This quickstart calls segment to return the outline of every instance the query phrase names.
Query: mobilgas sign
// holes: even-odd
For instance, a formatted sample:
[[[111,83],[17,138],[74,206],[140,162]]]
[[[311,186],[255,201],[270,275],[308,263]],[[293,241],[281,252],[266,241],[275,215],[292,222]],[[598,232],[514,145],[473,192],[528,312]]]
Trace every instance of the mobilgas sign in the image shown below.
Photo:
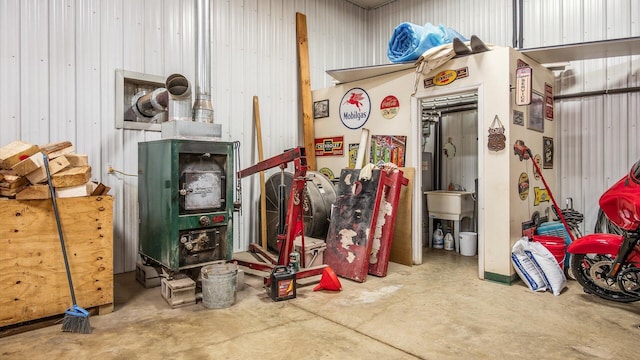
[[[365,90],[361,88],[352,88],[344,95],[340,103],[339,112],[342,123],[349,129],[357,129],[363,126],[367,121],[370,115],[371,105],[369,96]]]

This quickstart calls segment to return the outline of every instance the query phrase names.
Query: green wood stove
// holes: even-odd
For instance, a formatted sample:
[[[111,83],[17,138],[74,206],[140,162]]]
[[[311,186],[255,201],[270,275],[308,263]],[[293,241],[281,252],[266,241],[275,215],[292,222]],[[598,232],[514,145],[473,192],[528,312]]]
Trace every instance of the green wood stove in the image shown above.
[[[229,142],[180,139],[165,139],[138,143],[139,174],[138,179],[139,222],[139,254],[147,264],[160,265],[172,274],[188,269],[198,268],[214,261],[231,259],[233,247],[233,184],[234,144]]]

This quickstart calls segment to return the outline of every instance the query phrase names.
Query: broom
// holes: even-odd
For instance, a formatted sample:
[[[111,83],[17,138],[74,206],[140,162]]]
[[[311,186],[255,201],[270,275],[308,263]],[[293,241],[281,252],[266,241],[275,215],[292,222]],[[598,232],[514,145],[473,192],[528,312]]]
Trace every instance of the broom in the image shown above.
[[[66,251],[56,199],[55,190],[52,183],[49,165],[48,156],[43,152],[44,163],[54,211],[64,262],[73,305],[65,311],[65,315],[63,319],[62,327],[62,331],[69,332],[89,334],[92,330],[89,321],[89,312],[77,305],[68,259]]]

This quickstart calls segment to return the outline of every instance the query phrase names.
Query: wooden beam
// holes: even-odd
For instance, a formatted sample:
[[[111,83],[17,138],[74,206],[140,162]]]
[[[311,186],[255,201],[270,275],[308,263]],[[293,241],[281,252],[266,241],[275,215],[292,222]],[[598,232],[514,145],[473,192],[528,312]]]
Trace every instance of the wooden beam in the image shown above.
[[[310,79],[310,71],[306,17],[303,13],[296,13],[296,25],[298,56],[298,66],[300,82],[303,128],[304,136],[304,145],[306,149],[306,155],[308,170],[316,170],[315,147],[315,142],[314,127],[312,109],[312,101]]]
[[[260,214],[261,240],[261,244],[264,249],[267,249],[267,229],[266,206],[266,193],[265,176],[264,171],[260,171]],[[260,116],[259,105],[259,100],[257,96],[253,96],[254,115],[258,148],[258,156],[260,162],[264,160],[263,145],[262,141]]]

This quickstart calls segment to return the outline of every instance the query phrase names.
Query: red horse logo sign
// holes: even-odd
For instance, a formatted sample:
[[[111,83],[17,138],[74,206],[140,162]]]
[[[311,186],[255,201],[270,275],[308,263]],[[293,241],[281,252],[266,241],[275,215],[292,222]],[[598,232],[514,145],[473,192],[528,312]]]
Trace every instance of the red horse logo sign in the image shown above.
[[[349,129],[357,129],[363,126],[368,119],[371,107],[369,96],[365,90],[360,88],[352,88],[344,95],[340,104],[339,112],[342,123]]]

